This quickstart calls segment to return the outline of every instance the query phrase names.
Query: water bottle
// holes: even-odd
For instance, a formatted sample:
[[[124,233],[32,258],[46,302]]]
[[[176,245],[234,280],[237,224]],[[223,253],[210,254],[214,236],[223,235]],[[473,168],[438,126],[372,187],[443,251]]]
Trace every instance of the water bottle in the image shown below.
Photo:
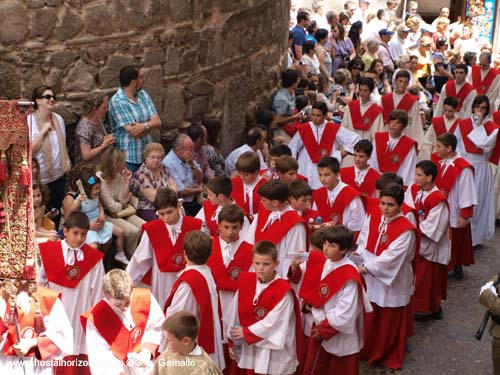
[[[315,224],[320,225],[322,222],[322,220],[321,216],[317,216],[315,222]]]
[[[235,359],[235,360],[238,364],[240,360],[242,355],[243,345],[243,339],[233,339],[233,346],[232,348]],[[234,327],[240,327],[240,323],[237,321],[234,325]]]

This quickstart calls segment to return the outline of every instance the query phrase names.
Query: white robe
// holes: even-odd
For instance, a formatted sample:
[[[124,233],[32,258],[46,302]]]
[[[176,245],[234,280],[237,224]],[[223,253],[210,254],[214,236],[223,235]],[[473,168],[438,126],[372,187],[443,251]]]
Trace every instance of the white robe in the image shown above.
[[[342,126],[351,131],[359,135],[360,139],[367,139],[373,142],[375,132],[383,132],[385,127],[383,119],[383,114],[381,113],[377,116],[370,127],[367,131],[358,130],[353,128],[352,120],[350,112],[350,108],[348,104],[345,108],[342,122]],[[379,104],[370,100],[368,103],[364,104],[359,101],[361,110],[361,115],[363,116],[365,112],[369,109],[372,104]]]
[[[419,160],[430,160],[432,154],[435,150],[437,139],[437,135],[432,124],[428,129],[425,135],[424,141],[420,146],[418,157]],[[444,117],[444,121],[445,125],[447,131],[449,131],[454,123],[458,117],[455,116],[454,118],[450,120]]]
[[[449,208],[444,200],[430,210],[425,220],[423,216],[420,216],[419,225],[419,229],[421,234],[419,254],[429,261],[445,265],[449,263],[451,255],[451,240],[449,230],[450,223],[449,220]],[[411,192],[411,186],[406,190],[405,199],[405,203],[414,208],[416,207],[416,203],[413,198]],[[428,191],[424,191],[421,199],[422,205],[431,193],[440,190],[435,186]]]
[[[185,272],[189,270],[197,270],[206,280],[211,298],[214,327],[215,353],[210,354],[210,356],[214,362],[218,365],[221,370],[224,370],[225,366],[224,356],[222,346],[222,336],[219,313],[219,297],[216,285],[210,269],[207,265],[187,265],[185,269],[177,274],[178,278]],[[172,299],[170,306],[166,309],[166,318],[178,311],[186,311],[191,313],[199,318],[199,307],[191,288],[186,282],[181,282],[177,289],[175,294]],[[200,326],[200,330],[206,328]]]
[[[461,110],[456,112],[456,117],[461,118],[459,119],[471,117],[472,103],[475,98],[477,94],[476,90],[472,90],[465,99],[462,104]],[[443,111],[444,101],[447,97],[446,90],[446,85],[443,85],[439,99],[436,108],[434,112],[434,117],[438,117],[443,115]],[[458,93],[463,85],[457,86],[454,80],[456,87],[456,92]]]
[[[296,324],[294,310],[294,300],[292,292],[288,292],[280,302],[267,314],[265,318],[248,327],[252,334],[253,334],[263,339],[251,345],[247,345],[243,339],[242,354],[237,367],[244,369],[253,369],[255,373],[264,374],[291,374],[295,373],[298,363],[296,349]],[[238,291],[231,304],[223,316],[224,327],[229,337],[231,326],[239,326],[238,307]],[[274,279],[267,283],[261,283],[257,279],[256,296],[260,295],[266,288],[279,278],[277,275]]]
[[[493,113],[493,108],[497,109],[496,108],[495,104],[497,99],[500,92],[500,75],[497,75],[493,81],[486,94],[490,102],[491,107]],[[472,79],[472,69],[469,69],[469,71],[466,78],[466,81],[472,84],[473,84]],[[485,76],[489,73],[489,69],[486,73],[481,69],[480,68],[481,80],[484,80]]]
[[[292,156],[296,158],[299,164],[298,173],[307,178],[308,182],[312,189],[316,189],[322,186],[320,182],[317,170],[317,164],[312,162],[306,149],[303,141],[299,132],[297,132],[293,137],[288,145],[292,152]],[[346,151],[352,154],[354,151],[354,145],[360,140],[360,136],[342,127],[341,126],[337,133],[336,138],[329,156],[335,157],[340,162],[342,161],[341,152],[341,147]],[[311,126],[312,132],[317,143],[319,144],[326,126],[326,122],[318,126],[314,125],[311,121],[308,126]]]
[[[306,251],[307,247],[307,234],[306,225],[301,223],[297,223],[289,230],[277,244],[279,265],[277,269],[278,274],[283,278],[287,278],[288,271],[293,259],[287,254]],[[255,234],[257,227],[258,214],[255,215],[245,240],[251,244],[255,244]],[[293,210],[288,204],[281,212],[283,214],[288,211]]]
[[[244,236],[245,233],[248,232],[249,226],[250,228],[250,223],[247,216],[245,214],[242,228],[240,232],[240,236]],[[205,211],[202,207],[202,209],[200,209],[195,217],[195,218],[199,219],[204,223],[206,223],[205,215]],[[219,223],[218,218],[220,211],[223,207],[224,206],[218,205],[215,212],[216,218],[215,222]],[[202,226],[206,229],[208,227]],[[210,236],[210,233],[206,233],[209,234]]]
[[[355,197],[347,206],[344,210],[342,218],[342,223],[348,228],[353,231],[357,231],[361,230],[366,212],[362,201],[360,197]],[[338,185],[332,190],[328,190],[329,199],[331,195],[333,203],[335,201],[342,190],[349,185],[339,181]],[[313,201],[312,210],[318,210],[318,203]],[[320,204],[329,204],[326,202],[320,202]]]
[[[415,101],[415,102],[407,113],[409,118],[407,127],[403,131],[403,133],[413,139],[418,143],[418,149],[423,142],[424,134],[422,120],[420,113],[419,99]],[[401,100],[406,94],[396,94],[394,91],[393,96],[394,108],[396,109]]]
[[[159,268],[152,244],[146,231],[144,231],[142,235],[141,240],[126,270],[130,274],[134,286],[138,287],[144,275],[151,269],[151,290],[153,295],[163,309],[163,307],[177,278],[177,272],[162,272]],[[165,224],[171,239],[173,229]],[[178,223],[174,226],[182,226],[182,215]]]
[[[474,209],[471,225],[473,246],[480,244],[493,238],[495,229],[495,201],[493,185],[494,182],[490,165],[489,159],[495,146],[498,133],[498,129],[495,129],[488,137],[483,126],[477,126],[473,121],[473,129],[467,136],[477,147],[483,149],[483,154],[478,154],[468,153],[465,149],[460,129],[458,127],[455,132],[458,141],[457,148],[457,153],[471,163],[474,168],[474,178],[478,201],[477,205]]]
[[[452,187],[448,195],[447,199],[450,211],[450,226],[453,228],[458,228],[458,221],[460,217],[460,209],[466,208],[477,205],[478,200],[474,178],[474,174],[471,168],[465,168],[457,179],[455,183]],[[454,160],[460,156],[457,155],[450,159]]]
[[[415,234],[413,230],[409,230],[404,232],[396,239],[391,242],[387,249],[378,256],[366,250],[368,238],[371,216],[366,219],[358,239],[358,247],[356,252],[361,255],[364,264],[367,271],[362,274],[364,278],[367,288],[367,292],[369,300],[381,307],[402,307],[408,305],[411,297],[414,292],[414,275],[412,263],[415,255]],[[372,235],[377,235],[377,233],[372,233]]]
[[[68,288],[48,281],[43,264],[40,268],[37,281],[41,285],[58,292],[62,292],[62,303],[73,328],[73,352],[68,354],[74,355],[83,354],[88,354],[85,337],[80,321],[80,315],[84,313],[98,302],[103,297],[103,277],[105,273],[102,261],[99,261],[83,278],[75,288]],[[69,247],[65,240],[61,242],[64,259],[66,265]]]
[[[90,367],[93,375],[118,375],[123,372],[128,375],[148,375],[153,365],[153,361],[151,360],[148,368],[141,368],[133,366],[125,366],[120,359],[116,358],[112,351],[111,347],[96,329],[94,323],[88,318],[86,328],[86,339],[87,343]],[[165,319],[162,309],[153,296],[151,296],[151,303],[148,318],[143,336],[141,340],[142,344],[149,343],[159,345],[163,342],[162,324]],[[135,327],[130,307],[124,312],[120,311],[104,299],[129,331]]]
[[[416,151],[413,146],[404,159],[396,173],[396,174],[402,178],[405,186],[411,185],[414,181],[415,170],[415,166],[417,162],[417,155]],[[377,155],[377,145],[374,141],[372,156],[368,162],[369,165],[376,170],[380,171]],[[391,138],[389,135],[389,141]],[[386,145],[383,146],[386,147]]]
[[[5,345],[7,332],[0,338],[0,367],[2,374],[48,375],[53,375],[53,367],[50,360],[60,360],[65,356],[73,352],[73,329],[62,303],[59,299],[57,299],[48,315],[44,317],[44,322],[46,329],[39,337],[47,337],[59,348],[59,352],[50,357],[39,360],[35,366],[34,357],[23,357],[24,367],[24,372],[22,366],[20,357],[16,356],[6,356],[3,351]],[[21,292],[26,295],[27,304],[23,304],[22,308],[28,315],[30,310],[29,298],[25,292]],[[6,305],[0,308],[0,316],[4,317]]]

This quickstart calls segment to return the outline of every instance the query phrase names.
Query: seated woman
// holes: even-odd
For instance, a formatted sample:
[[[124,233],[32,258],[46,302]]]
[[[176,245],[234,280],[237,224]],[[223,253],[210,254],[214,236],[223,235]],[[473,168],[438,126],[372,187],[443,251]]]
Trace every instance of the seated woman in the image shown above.
[[[119,218],[117,214],[128,206],[132,197],[130,190],[130,183],[132,174],[125,166],[125,153],[115,148],[108,148],[102,155],[100,164],[96,173],[102,182],[100,195],[101,201],[105,210],[105,219],[123,230],[125,237],[125,253],[131,258],[137,246],[141,233],[141,226],[146,222],[135,214]]]
[[[146,221],[151,221],[158,218],[154,205],[156,193],[159,188],[164,188],[168,187],[177,191],[177,187],[175,182],[169,174],[166,168],[161,162],[165,154],[163,146],[153,141],[146,146],[144,154],[144,162],[133,175],[130,184],[130,191],[139,198],[137,210],[137,215]]]
[[[100,93],[94,93],[85,99],[83,106],[83,114],[76,127],[76,157],[76,162],[84,161],[96,165],[99,161],[101,155],[109,146],[113,144],[115,140],[113,134],[107,134],[103,124],[103,120],[106,115],[108,108],[108,97]]]

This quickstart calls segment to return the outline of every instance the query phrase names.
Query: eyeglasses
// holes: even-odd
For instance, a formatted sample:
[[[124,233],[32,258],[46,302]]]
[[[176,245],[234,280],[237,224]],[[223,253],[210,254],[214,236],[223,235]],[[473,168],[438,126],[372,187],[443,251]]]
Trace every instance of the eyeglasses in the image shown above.
[[[47,94],[39,97],[41,99],[45,99],[49,100],[53,99],[54,101],[56,100],[56,96],[54,95]]]

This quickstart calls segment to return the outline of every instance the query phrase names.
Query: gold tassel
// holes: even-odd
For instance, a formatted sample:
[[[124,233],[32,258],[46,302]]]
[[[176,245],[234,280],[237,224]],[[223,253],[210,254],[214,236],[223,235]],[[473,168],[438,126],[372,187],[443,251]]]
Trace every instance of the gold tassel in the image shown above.
[[[5,151],[0,151],[0,181],[4,181],[8,179],[9,175],[8,170],[8,163]]]
[[[25,158],[23,158],[21,166],[21,185],[26,186],[30,186],[31,184],[31,174],[28,163]]]

